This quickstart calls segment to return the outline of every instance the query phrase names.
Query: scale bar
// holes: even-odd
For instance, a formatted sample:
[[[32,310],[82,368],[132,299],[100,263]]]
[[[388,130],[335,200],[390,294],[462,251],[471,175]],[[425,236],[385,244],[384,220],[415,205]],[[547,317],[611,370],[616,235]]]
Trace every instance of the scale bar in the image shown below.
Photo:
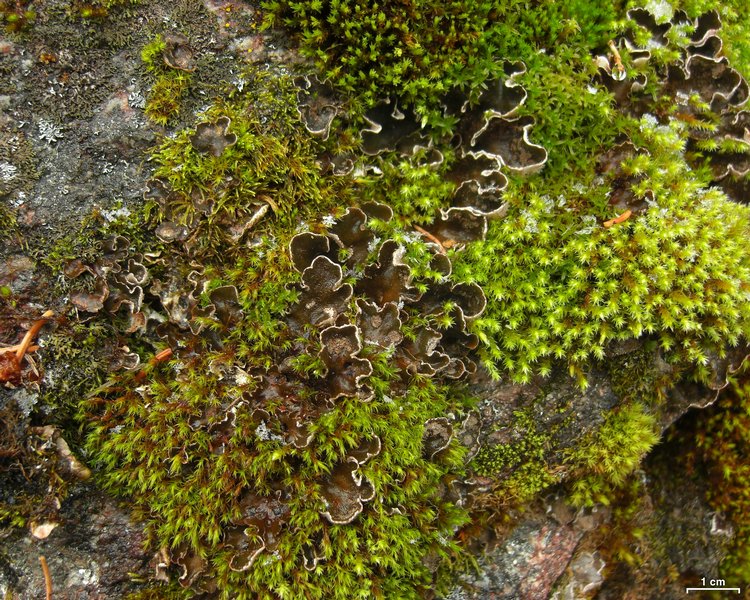
[[[738,594],[741,593],[741,589],[737,587],[731,588],[725,588],[703,587],[689,587],[685,589],[687,593],[693,591],[736,591]]]

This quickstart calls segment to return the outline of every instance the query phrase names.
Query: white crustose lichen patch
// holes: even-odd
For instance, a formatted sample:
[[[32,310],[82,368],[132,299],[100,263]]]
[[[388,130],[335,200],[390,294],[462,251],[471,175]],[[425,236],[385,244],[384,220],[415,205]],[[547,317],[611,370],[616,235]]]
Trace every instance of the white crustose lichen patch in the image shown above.
[[[17,170],[17,167],[9,163],[5,162],[0,162],[0,179],[4,182],[9,182],[15,178]]]

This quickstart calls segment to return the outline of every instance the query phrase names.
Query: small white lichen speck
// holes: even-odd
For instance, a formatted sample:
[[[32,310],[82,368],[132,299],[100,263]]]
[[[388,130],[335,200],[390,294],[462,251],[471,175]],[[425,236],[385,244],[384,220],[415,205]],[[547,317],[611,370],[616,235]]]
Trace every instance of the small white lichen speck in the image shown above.
[[[522,211],[521,215],[524,220],[524,230],[528,233],[538,233],[538,222],[531,212],[527,211]]]
[[[102,210],[101,214],[104,218],[106,222],[110,223],[118,219],[122,218],[126,218],[131,215],[131,211],[126,207],[122,207],[113,211]]]
[[[40,120],[38,126],[40,139],[50,144],[54,143],[63,138],[62,130],[55,125],[45,120]]]
[[[670,20],[674,14],[674,10],[670,3],[665,0],[648,0],[645,6],[646,10],[652,14],[657,24],[663,24]]]
[[[144,96],[137,89],[128,95],[128,105],[132,108],[145,109],[146,100]]]
[[[651,130],[658,126],[659,122],[657,118],[653,114],[647,113],[642,116],[641,121],[639,127],[641,131]]]
[[[251,382],[252,378],[249,374],[245,372],[238,369],[238,371],[235,375],[235,381],[236,385],[241,386],[246,386]]]
[[[272,433],[268,428],[265,422],[263,420],[258,426],[255,431],[256,436],[262,441],[278,441],[282,442],[285,440],[282,436]]]
[[[17,170],[17,167],[9,163],[5,162],[0,162],[0,179],[5,182],[8,182],[15,178]]]
[[[576,235],[588,235],[592,233],[598,226],[596,217],[592,215],[586,215],[581,218],[585,225],[585,227],[576,231]]]
[[[413,244],[422,240],[421,235],[415,232],[408,232],[403,235],[403,242],[406,244]]]
[[[322,219],[322,224],[327,227],[331,227],[332,226],[336,223],[336,220],[334,216],[330,215],[325,215]]]
[[[24,416],[28,417],[31,413],[38,400],[38,394],[32,393],[23,389],[19,389],[14,393],[14,398],[18,407]]]

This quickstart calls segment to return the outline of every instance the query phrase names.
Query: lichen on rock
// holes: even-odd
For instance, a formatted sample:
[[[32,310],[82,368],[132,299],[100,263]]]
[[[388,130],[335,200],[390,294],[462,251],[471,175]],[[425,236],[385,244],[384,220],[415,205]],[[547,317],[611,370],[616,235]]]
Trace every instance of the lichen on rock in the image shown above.
[[[0,43],[0,303],[1,350],[0,534],[11,549],[0,557],[0,593],[43,597],[46,586],[33,549],[45,547],[55,593],[63,581],[73,595],[144,598],[542,598],[593,594],[619,598],[625,581],[636,590],[680,590],[697,569],[713,573],[729,548],[728,569],[740,574],[747,551],[742,510],[742,371],[750,328],[747,190],[749,56],[739,0],[627,3],[407,2],[188,2],[51,0],[0,4],[5,33]],[[96,494],[101,487],[132,508],[133,523]],[[715,485],[708,497],[687,481],[686,466]],[[686,435],[654,445],[669,424]],[[19,339],[37,327],[24,357],[18,358]],[[113,583],[109,563],[135,574]]]

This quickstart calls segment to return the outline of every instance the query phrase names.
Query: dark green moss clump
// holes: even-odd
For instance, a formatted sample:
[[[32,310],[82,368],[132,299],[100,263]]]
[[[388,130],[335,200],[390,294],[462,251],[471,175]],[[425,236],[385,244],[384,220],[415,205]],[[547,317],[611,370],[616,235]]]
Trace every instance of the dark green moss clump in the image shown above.
[[[614,7],[600,7],[587,2],[566,3],[564,7],[555,3],[497,2],[468,2],[458,0],[437,4],[420,0],[367,4],[354,0],[314,2],[289,2],[285,0],[266,0],[262,7],[267,10],[266,25],[285,25],[297,34],[302,52],[314,60],[322,74],[336,86],[364,100],[367,105],[384,96],[394,97],[416,108],[417,112],[437,123],[440,119],[434,111],[442,94],[457,86],[475,88],[503,70],[498,59],[525,59],[541,47],[551,48],[560,44],[572,45],[574,39],[586,48],[607,42],[604,38],[616,17]]]
[[[680,371],[665,362],[662,358],[655,341],[650,340],[633,351],[617,356],[608,357],[606,363],[609,378],[613,391],[625,402],[639,402],[648,407],[654,407],[663,406],[666,400],[668,391],[681,375]]]
[[[296,30],[302,43],[302,51],[315,60],[322,73],[339,87],[362,96],[371,102],[381,95],[394,95],[412,102],[424,103],[449,89],[452,82],[446,80],[446,71],[464,69],[481,71],[487,58],[484,35],[494,18],[496,7],[493,1],[468,2],[453,0],[439,5],[421,0],[398,3],[369,4],[353,0],[326,2],[290,2],[282,1],[265,1],[262,6],[268,11],[266,24],[279,23]]]
[[[750,449],[750,381],[745,367],[740,374],[730,380],[730,385],[720,396],[716,403],[698,415],[692,415],[683,431],[675,433],[677,437],[684,442],[685,453],[683,458],[693,475],[708,479],[707,500],[712,507],[731,520],[736,530],[729,555],[721,566],[721,575],[739,581],[747,581],[750,576],[750,466],[746,460]]]
[[[571,495],[571,501],[578,506],[592,506],[596,503],[609,504],[616,495],[616,489],[624,486],[633,472],[646,454],[658,441],[660,432],[655,417],[644,409],[642,405],[635,403],[616,408],[609,413],[601,427],[594,433],[588,435],[577,444],[574,449],[567,452],[566,461],[574,471]]]
[[[167,65],[164,61],[164,54],[167,49],[167,44],[163,36],[159,35],[142,49],[141,57],[147,71],[154,79],[151,89],[146,100],[145,113],[151,120],[160,125],[166,125],[177,118],[181,109],[182,101],[188,90],[191,80],[191,73]]]

